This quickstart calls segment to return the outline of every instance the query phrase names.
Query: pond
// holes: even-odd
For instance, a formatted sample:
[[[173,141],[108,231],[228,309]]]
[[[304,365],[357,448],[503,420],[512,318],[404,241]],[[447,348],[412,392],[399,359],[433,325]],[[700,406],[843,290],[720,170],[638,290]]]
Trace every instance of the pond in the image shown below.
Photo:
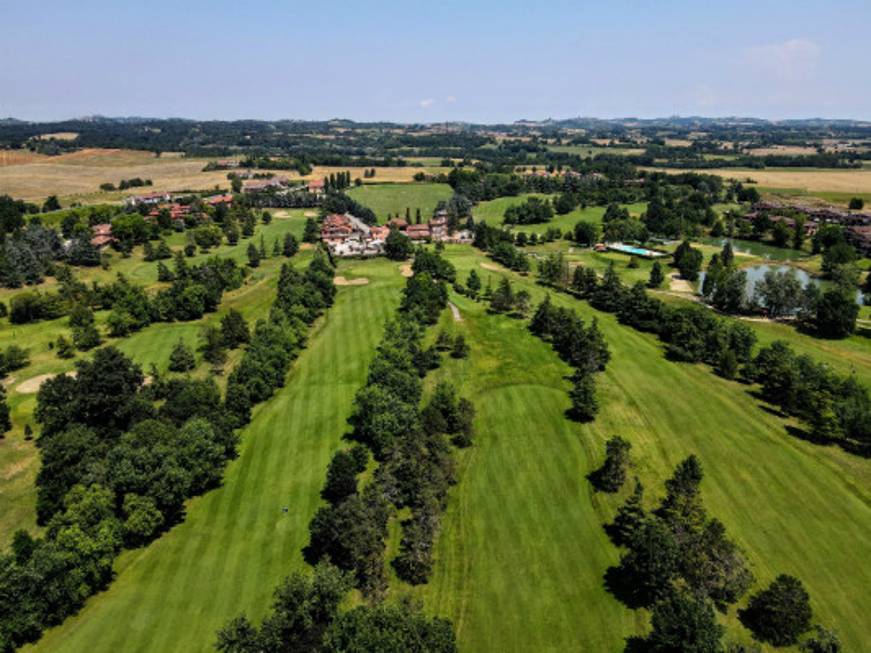
[[[828,282],[822,282],[803,270],[792,266],[771,264],[765,264],[741,269],[747,275],[747,285],[745,289],[745,293],[748,300],[753,298],[755,286],[756,282],[762,280],[768,271],[773,270],[779,273],[785,272],[789,270],[793,270],[803,287],[810,283],[825,286]],[[861,305],[863,301],[863,295],[861,291],[856,290],[856,301]],[[702,272],[699,277],[699,283],[698,288],[701,289],[703,285],[706,273]]]

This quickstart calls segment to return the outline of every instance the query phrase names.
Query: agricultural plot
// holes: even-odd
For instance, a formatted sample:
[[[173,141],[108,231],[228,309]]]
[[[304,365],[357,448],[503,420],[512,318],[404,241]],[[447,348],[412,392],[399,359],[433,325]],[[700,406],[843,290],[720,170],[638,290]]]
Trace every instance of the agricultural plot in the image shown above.
[[[799,190],[813,194],[829,192],[841,193],[852,196],[871,193],[871,169],[866,168],[841,170],[837,169],[805,168],[769,168],[762,170],[739,168],[718,168],[714,169],[695,170],[696,172],[715,175],[728,179],[736,179],[740,181],[753,180],[758,186],[769,189]],[[672,169],[656,169],[663,172],[678,173],[683,171]]]
[[[153,191],[202,190],[218,187],[229,189],[225,171],[201,172],[208,159],[184,158],[167,154],[157,157],[152,152],[112,149],[86,149],[75,152],[54,156],[35,155],[28,160],[0,166],[0,194],[8,194],[16,198],[39,202],[52,194],[58,195],[65,205],[73,201],[89,203],[121,200],[124,196]],[[100,192],[99,185],[108,182],[118,185],[120,180],[136,177],[153,180],[153,186],[116,192]]]
[[[260,619],[268,607],[274,587],[283,576],[304,565],[301,550],[308,540],[308,524],[318,505],[327,465],[346,430],[354,392],[362,385],[373,348],[380,339],[385,319],[395,310],[403,280],[396,265],[382,260],[364,263],[344,262],[337,272],[348,277],[366,276],[370,284],[340,288],[333,308],[316,325],[306,349],[292,367],[285,387],[255,411],[251,424],[243,431],[239,459],[229,464],[222,487],[190,502],[186,520],[146,548],[124,552],[117,564],[118,576],[107,591],[89,600],[82,612],[48,633],[37,645],[26,649],[36,651],[156,651],[211,651],[217,629],[243,609],[251,618]]]

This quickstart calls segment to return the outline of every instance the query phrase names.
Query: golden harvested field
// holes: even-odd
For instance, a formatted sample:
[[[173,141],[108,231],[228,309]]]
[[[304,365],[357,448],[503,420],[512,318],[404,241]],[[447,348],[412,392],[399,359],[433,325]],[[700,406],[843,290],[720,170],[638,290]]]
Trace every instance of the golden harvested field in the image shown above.
[[[161,190],[204,189],[218,185],[229,187],[224,171],[203,172],[206,159],[187,159],[172,155],[157,157],[151,152],[110,149],[85,149],[77,152],[55,156],[31,155],[29,159],[0,167],[0,193],[27,200],[40,200],[52,194],[57,194],[65,205],[73,201],[80,201],[84,203],[118,200],[127,195]],[[134,178],[152,179],[154,186],[149,188],[107,193],[99,191],[100,184],[107,182],[118,184],[120,180]]]
[[[74,140],[78,136],[78,132],[55,132],[51,133],[42,134],[36,137],[39,140],[52,140],[50,139],[67,141]]]
[[[185,158],[179,153],[163,153],[159,158],[149,152],[115,149],[85,149],[57,156],[48,156],[22,151],[0,151],[0,194],[8,194],[19,199],[39,201],[52,194],[57,194],[65,206],[74,201],[85,203],[120,201],[124,196],[155,191],[202,190],[216,187],[229,188],[226,171],[201,172],[208,159],[200,158]],[[364,180],[368,183],[391,182],[411,182],[414,174],[423,171],[430,174],[449,170],[441,167],[402,167],[376,168],[376,177]],[[318,179],[342,171],[350,171],[353,178],[364,178],[364,168],[317,166],[309,176],[301,177],[296,172],[275,170],[275,174],[293,179]],[[120,180],[134,178],[152,179],[153,187],[130,189],[126,191],[108,192],[99,191],[100,184],[107,182],[118,184]]]
[[[790,155],[794,156],[807,155],[814,155],[817,151],[815,147],[807,146],[795,146],[776,145],[768,147],[752,149],[746,150],[746,154],[753,156],[782,155]]]
[[[761,186],[771,188],[803,190],[809,192],[871,193],[871,169],[832,170],[822,169],[776,169],[756,170],[728,168],[722,169],[695,170],[702,174],[712,174],[727,178],[733,178],[743,181],[749,178]],[[686,171],[674,169],[659,170],[675,174]]]

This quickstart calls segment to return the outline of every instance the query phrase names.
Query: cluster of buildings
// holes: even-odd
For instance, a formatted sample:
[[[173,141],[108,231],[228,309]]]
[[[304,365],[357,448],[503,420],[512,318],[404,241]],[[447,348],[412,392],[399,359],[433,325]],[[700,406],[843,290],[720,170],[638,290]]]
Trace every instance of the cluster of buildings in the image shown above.
[[[393,219],[383,226],[369,226],[356,217],[348,213],[327,215],[321,226],[321,238],[334,256],[343,257],[364,256],[378,256],[384,254],[386,240],[392,229],[396,229],[414,242],[441,242],[470,243],[473,239],[471,232],[465,231],[450,232],[447,214],[441,210],[427,223],[411,224],[401,219]]]
[[[767,201],[760,201],[753,204],[750,211],[744,215],[743,219],[751,224],[762,217],[766,217],[771,223],[783,223],[792,230],[796,227],[798,215],[804,219],[803,230],[806,236],[811,237],[825,224],[836,224],[843,227],[846,239],[856,250],[867,256],[871,256],[871,213],[850,212],[828,207],[820,207],[804,205],[790,205]]]

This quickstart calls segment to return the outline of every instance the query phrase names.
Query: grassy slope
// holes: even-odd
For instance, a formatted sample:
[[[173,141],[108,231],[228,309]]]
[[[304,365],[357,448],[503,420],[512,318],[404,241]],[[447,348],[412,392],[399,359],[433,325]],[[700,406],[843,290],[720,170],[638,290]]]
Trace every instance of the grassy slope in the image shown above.
[[[861,563],[871,539],[871,463],[833,448],[815,446],[788,436],[784,421],[767,411],[740,384],[719,379],[703,367],[666,362],[655,338],[618,325],[613,317],[592,310],[584,304],[560,295],[555,301],[576,307],[587,317],[597,316],[614,357],[599,384],[602,411],[593,425],[574,425],[561,416],[568,404],[563,366],[517,322],[485,315],[481,306],[461,298],[455,299],[466,319],[461,326],[473,347],[469,362],[449,362],[440,373],[458,381],[479,409],[477,445],[461,455],[461,482],[454,488],[438,545],[436,570],[430,584],[418,590],[431,610],[456,620],[463,650],[619,650],[622,638],[645,630],[642,616],[626,609],[602,589],[602,576],[619,554],[605,539],[600,526],[624,499],[592,494],[584,476],[600,464],[606,439],[617,432],[632,441],[635,471],[646,485],[649,505],[661,496],[662,484],[678,461],[692,452],[699,456],[707,473],[702,489],[709,512],[721,519],[747,552],[760,586],[782,571],[800,576],[810,591],[817,619],[839,630],[847,650],[859,650],[871,635],[863,610],[871,574]],[[463,276],[483,259],[468,250],[451,256]],[[734,637],[747,639],[748,635],[737,623],[733,611],[725,621]],[[527,279],[521,282],[539,299],[543,292]]]
[[[0,443],[0,548],[5,548],[17,528],[25,528],[35,532],[35,479],[39,464],[34,443],[24,440],[24,425],[30,423],[37,430],[32,418],[36,403],[36,393],[20,393],[19,384],[35,377],[73,370],[75,359],[61,360],[48,347],[61,334],[69,335],[67,318],[24,325],[11,325],[7,319],[0,320],[0,349],[16,343],[30,350],[31,363],[4,380],[12,413],[13,429]],[[202,325],[217,320],[231,307],[241,311],[250,322],[265,315],[274,297],[275,276],[285,258],[269,258],[250,274],[242,288],[226,294],[219,311],[198,321],[154,324],[122,340],[106,340],[107,344],[114,344],[130,356],[146,370],[152,362],[165,372],[171,348],[180,337],[195,348]],[[78,277],[88,281],[99,276],[101,281],[111,281],[118,270],[136,282],[151,286],[156,285],[156,263],[143,262],[140,247],[128,259],[117,259],[109,272],[98,269],[77,270]],[[259,226],[254,241],[259,241],[259,234],[263,233],[270,253],[272,239],[290,231],[301,236],[303,221],[299,212],[296,219],[276,219],[268,226]],[[214,254],[243,261],[248,240],[232,247],[226,246],[214,250]],[[97,323],[103,327],[108,312],[97,313]],[[0,293],[3,297],[23,291],[3,289]],[[206,257],[199,255],[188,261],[197,262]],[[209,366],[201,365],[200,373],[206,374]],[[77,358],[87,358],[91,353],[80,353]],[[297,264],[307,259],[307,255],[301,254]],[[227,368],[232,366],[234,359],[232,353]]]
[[[380,338],[384,320],[394,309],[402,279],[395,265],[381,261],[361,265],[347,264],[341,271],[348,276],[358,271],[371,279],[371,284],[340,289],[335,306],[317,326],[308,347],[294,365],[285,388],[256,411],[251,425],[244,431],[240,458],[230,464],[223,487],[191,502],[185,522],[145,549],[124,553],[118,564],[118,576],[109,590],[89,601],[83,612],[48,633],[34,650],[54,651],[210,651],[217,629],[243,609],[252,617],[263,616],[279,578],[303,564],[301,550],[308,540],[308,524],[318,505],[318,496],[331,453],[339,446],[355,391],[362,385],[373,348]]]
[[[399,214],[404,217],[406,208],[410,209],[411,219],[415,219],[415,210],[420,207],[422,220],[427,220],[431,217],[436,206],[440,200],[449,200],[452,194],[451,188],[446,184],[424,183],[397,183],[393,184],[369,184],[349,189],[348,194],[357,201],[373,210],[376,214],[380,223],[385,223],[388,213],[395,215]]]

